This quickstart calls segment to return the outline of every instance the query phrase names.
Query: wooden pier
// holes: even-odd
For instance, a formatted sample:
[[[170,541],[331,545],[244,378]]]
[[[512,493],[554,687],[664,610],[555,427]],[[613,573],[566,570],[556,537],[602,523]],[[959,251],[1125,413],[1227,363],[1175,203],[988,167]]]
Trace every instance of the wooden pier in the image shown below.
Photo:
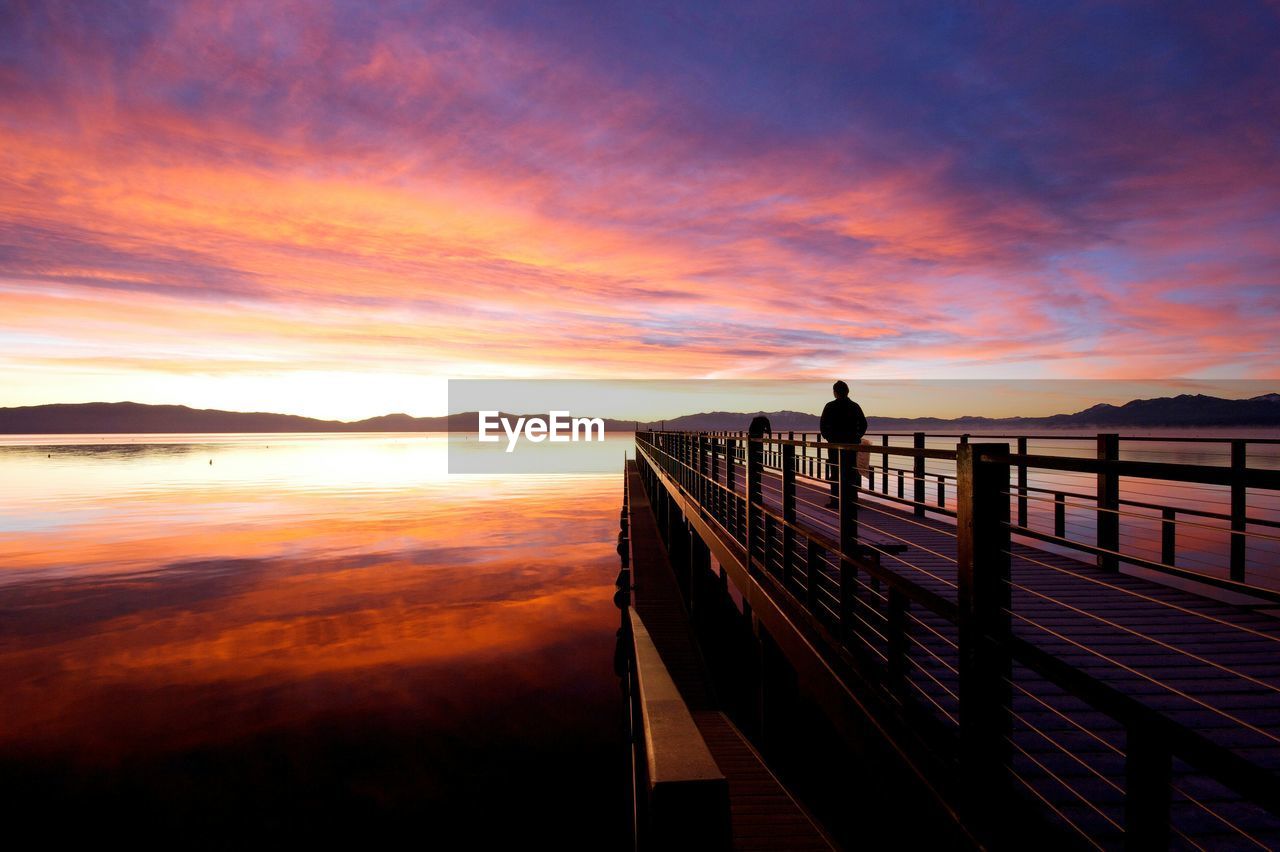
[[[808,435],[755,439],[729,434],[639,433],[635,471],[657,528],[630,530],[633,551],[656,539],[672,551],[697,554],[666,591],[696,608],[709,574],[733,585],[756,632],[784,661],[787,673],[763,690],[803,690],[853,742],[873,733],[917,780],[933,811],[950,814],[975,845],[1011,848],[1031,843],[1089,848],[1280,848],[1280,620],[1274,614],[1280,594],[1268,581],[1266,559],[1280,527],[1268,513],[1280,488],[1280,472],[1250,467],[1239,441],[1230,444],[1229,464],[1215,465],[1121,460],[1118,436],[1096,436],[1096,455],[1028,453],[1026,438],[928,447],[922,435],[899,447],[886,440],[871,448],[825,444]],[[1203,486],[1224,499],[1222,510],[1157,497],[1125,498],[1126,482]],[[1221,522],[1221,567],[1178,555],[1179,531]],[[1082,533],[1064,522],[1066,500],[1094,516]],[[1154,517],[1157,548],[1128,530]],[[1064,472],[1094,486],[1035,485]]]

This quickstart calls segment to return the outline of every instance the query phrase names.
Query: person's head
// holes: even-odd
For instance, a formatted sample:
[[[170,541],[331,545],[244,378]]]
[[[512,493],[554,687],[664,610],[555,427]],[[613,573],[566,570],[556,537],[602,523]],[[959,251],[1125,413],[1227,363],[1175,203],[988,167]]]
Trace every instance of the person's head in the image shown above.
[[[849,386],[842,380],[837,380],[833,385],[833,393],[836,398],[845,398],[849,396]]]

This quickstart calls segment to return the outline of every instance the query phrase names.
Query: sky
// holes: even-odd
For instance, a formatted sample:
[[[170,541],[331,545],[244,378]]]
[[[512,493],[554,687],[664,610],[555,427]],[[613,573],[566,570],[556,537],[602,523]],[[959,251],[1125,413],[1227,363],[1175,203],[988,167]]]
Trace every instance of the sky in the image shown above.
[[[1277,2],[1185,3],[639,2],[36,2],[0,1],[0,406],[116,399],[352,419],[392,412],[442,414],[447,379],[1105,379],[1280,380],[1280,12]]]

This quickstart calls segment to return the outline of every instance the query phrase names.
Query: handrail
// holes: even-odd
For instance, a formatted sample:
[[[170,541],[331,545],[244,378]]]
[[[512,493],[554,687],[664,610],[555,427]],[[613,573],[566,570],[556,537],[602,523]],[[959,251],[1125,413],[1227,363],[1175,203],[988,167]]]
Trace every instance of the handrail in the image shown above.
[[[954,460],[956,451],[936,449],[859,444],[819,441],[810,441],[799,439],[750,437],[744,433],[707,433],[672,431],[657,431],[649,433],[636,433],[643,434],[683,436],[700,435],[711,437],[737,437],[741,440],[753,443],[766,443],[783,446],[819,447],[825,449],[851,449],[878,455],[884,453],[905,456]]]
[[[726,849],[730,848],[730,807],[727,783],[636,609],[628,605],[625,624],[631,634],[631,672],[641,731],[636,731],[643,743],[644,759],[646,825],[641,827],[651,848],[668,848],[673,842],[697,840],[703,848]]]
[[[912,437],[920,433],[929,438],[948,438],[963,439],[974,438],[1004,440],[1023,438],[1031,440],[1066,440],[1095,441],[1097,433],[1075,434],[1051,432],[1006,433],[990,433],[981,431],[961,432],[938,432],[927,430],[916,432],[881,431],[872,429],[865,434],[886,437]],[[1272,445],[1280,444],[1280,438],[1248,437],[1130,435],[1118,433],[1120,441],[1166,443],[1187,443],[1228,444],[1239,440],[1249,444]],[[701,434],[721,436],[747,436],[747,430],[711,430]],[[811,435],[821,435],[817,430],[799,430],[777,429],[774,434]],[[683,430],[649,430],[653,432],[674,432]]]
[[[1230,485],[1242,479],[1245,487],[1280,491],[1280,471],[1249,468],[1239,471],[1226,467],[1157,462],[1093,459],[1024,454],[1026,455],[998,453],[983,456],[983,462],[1082,473],[1088,473],[1215,485]]]
[[[1278,601],[1276,589],[1249,582],[1246,543],[1269,537],[1253,527],[1280,529],[1280,522],[1248,512],[1248,489],[1280,490],[1280,471],[1247,467],[1244,439],[1219,439],[1232,445],[1231,466],[1119,460],[1117,435],[1096,436],[1098,458],[1014,452],[984,461],[1006,463],[1018,471],[1017,485],[1010,484],[1009,496],[1016,500],[1018,527],[1030,529],[1031,510],[1036,494],[1055,495],[1053,543],[1095,556],[1111,571],[1124,563],[1182,578],[1202,578],[1205,585],[1231,590],[1256,589],[1260,597]],[[928,459],[954,462],[956,450],[923,447],[923,433],[915,433],[915,446],[837,443],[770,436],[755,438],[738,434],[670,431],[645,433],[658,440],[683,441],[700,437],[726,446],[711,453],[738,467],[745,464],[747,446],[765,449],[766,470],[780,476],[781,455],[788,447],[796,451],[797,476],[820,480],[831,475],[828,454],[851,450],[872,459],[880,455],[879,464],[869,463],[865,470],[871,487],[879,477],[880,489],[874,499],[912,506],[917,516],[956,517],[955,511],[944,504],[959,483],[951,472],[927,470]],[[1178,562],[1179,530],[1197,526],[1187,517],[1198,517],[1222,522],[1229,527],[1230,547],[1224,561],[1232,582],[1226,586],[1204,570],[1192,570]],[[1190,486],[1224,486],[1230,489],[1230,511],[1212,512],[1205,508],[1137,500],[1121,495],[1120,482],[1127,477],[1180,483]],[[1151,541],[1144,555],[1120,547],[1120,517],[1125,506],[1161,513],[1149,519],[1160,525],[1160,542]],[[1063,514],[1067,497],[1091,503],[1090,510],[1096,512],[1097,540],[1089,545],[1066,536]],[[1028,482],[1028,470],[1096,476],[1100,490],[1095,495],[1062,486],[1044,487]],[[914,459],[911,467],[888,466],[889,455]],[[1184,550],[1183,563],[1201,561],[1191,535],[1191,552]],[[897,478],[897,497],[889,493],[890,477]],[[937,500],[928,500],[931,485],[936,484]],[[1019,450],[1026,448],[1025,437],[1018,438]],[[1048,541],[1045,533],[1028,535]],[[1146,519],[1145,515],[1128,513],[1130,517]],[[736,447],[731,463],[729,445]],[[906,492],[910,480],[912,495]]]

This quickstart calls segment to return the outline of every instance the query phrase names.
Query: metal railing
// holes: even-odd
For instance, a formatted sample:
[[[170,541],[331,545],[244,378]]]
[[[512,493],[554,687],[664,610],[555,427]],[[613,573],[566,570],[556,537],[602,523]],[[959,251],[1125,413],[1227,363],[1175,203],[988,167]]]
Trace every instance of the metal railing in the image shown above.
[[[1280,439],[1125,436],[1116,434],[1082,435],[974,435],[917,433],[871,433],[858,452],[869,461],[858,466],[867,483],[864,491],[912,508],[916,515],[955,517],[956,479],[953,448],[974,440],[1010,440],[1012,480],[1009,489],[1018,525],[1045,544],[1088,553],[1110,570],[1125,564],[1280,604],[1280,496],[1272,486],[1280,469]],[[833,446],[811,432],[787,432],[765,441],[763,462],[767,470],[781,468],[780,441],[795,442],[800,475],[825,480],[823,452]],[[747,435],[737,432],[699,433],[729,449],[725,463],[745,468]],[[1160,460],[1165,457],[1182,458],[1188,453],[1178,447],[1194,447],[1193,457],[1221,462],[1217,464],[1181,464],[1187,478],[1145,477],[1144,471],[1175,471],[1180,464]],[[1089,459],[1123,464],[1097,467],[1072,463]],[[955,438],[944,450],[936,445]]]
[[[1280,492],[1280,472],[1238,466],[1219,466],[1121,460],[1115,436],[1098,436],[1096,459],[1011,452],[1009,443],[963,443],[941,450],[913,434],[911,446],[831,445],[802,438],[747,438],[736,433],[640,433],[636,435],[639,464],[651,493],[667,488],[681,493],[718,535],[735,546],[751,574],[770,579],[850,653],[865,677],[908,720],[923,742],[988,799],[1011,787],[1023,789],[1088,845],[1150,848],[1175,843],[1196,846],[1205,820],[1244,843],[1280,842],[1280,777],[1234,747],[1240,745],[1280,757],[1280,736],[1257,719],[1280,709],[1280,678],[1254,672],[1233,656],[1206,652],[1161,630],[1162,617],[1273,657],[1280,648],[1280,625],[1244,610],[1249,622],[1132,584],[1118,570],[1121,563],[1213,585],[1275,603],[1280,594],[1236,577],[1236,536],[1251,536],[1269,520],[1246,513],[1235,495]],[[1214,576],[1137,555],[1121,541],[1120,484],[1126,480],[1223,488],[1233,501],[1226,541],[1229,576]],[[1097,515],[1089,542],[1040,528],[1043,514],[1031,508],[1044,490],[1029,483],[1059,473],[1091,478],[1094,490],[1073,492]],[[1225,691],[1258,696],[1247,712],[1180,681],[1180,670],[1222,679]],[[1087,602],[1092,594],[1154,613],[1129,625]],[[1212,510],[1154,504],[1162,524],[1215,515]],[[945,484],[931,498],[927,476]],[[929,462],[949,466],[949,473],[928,472]],[[1138,662],[1154,654],[1160,666]]]

